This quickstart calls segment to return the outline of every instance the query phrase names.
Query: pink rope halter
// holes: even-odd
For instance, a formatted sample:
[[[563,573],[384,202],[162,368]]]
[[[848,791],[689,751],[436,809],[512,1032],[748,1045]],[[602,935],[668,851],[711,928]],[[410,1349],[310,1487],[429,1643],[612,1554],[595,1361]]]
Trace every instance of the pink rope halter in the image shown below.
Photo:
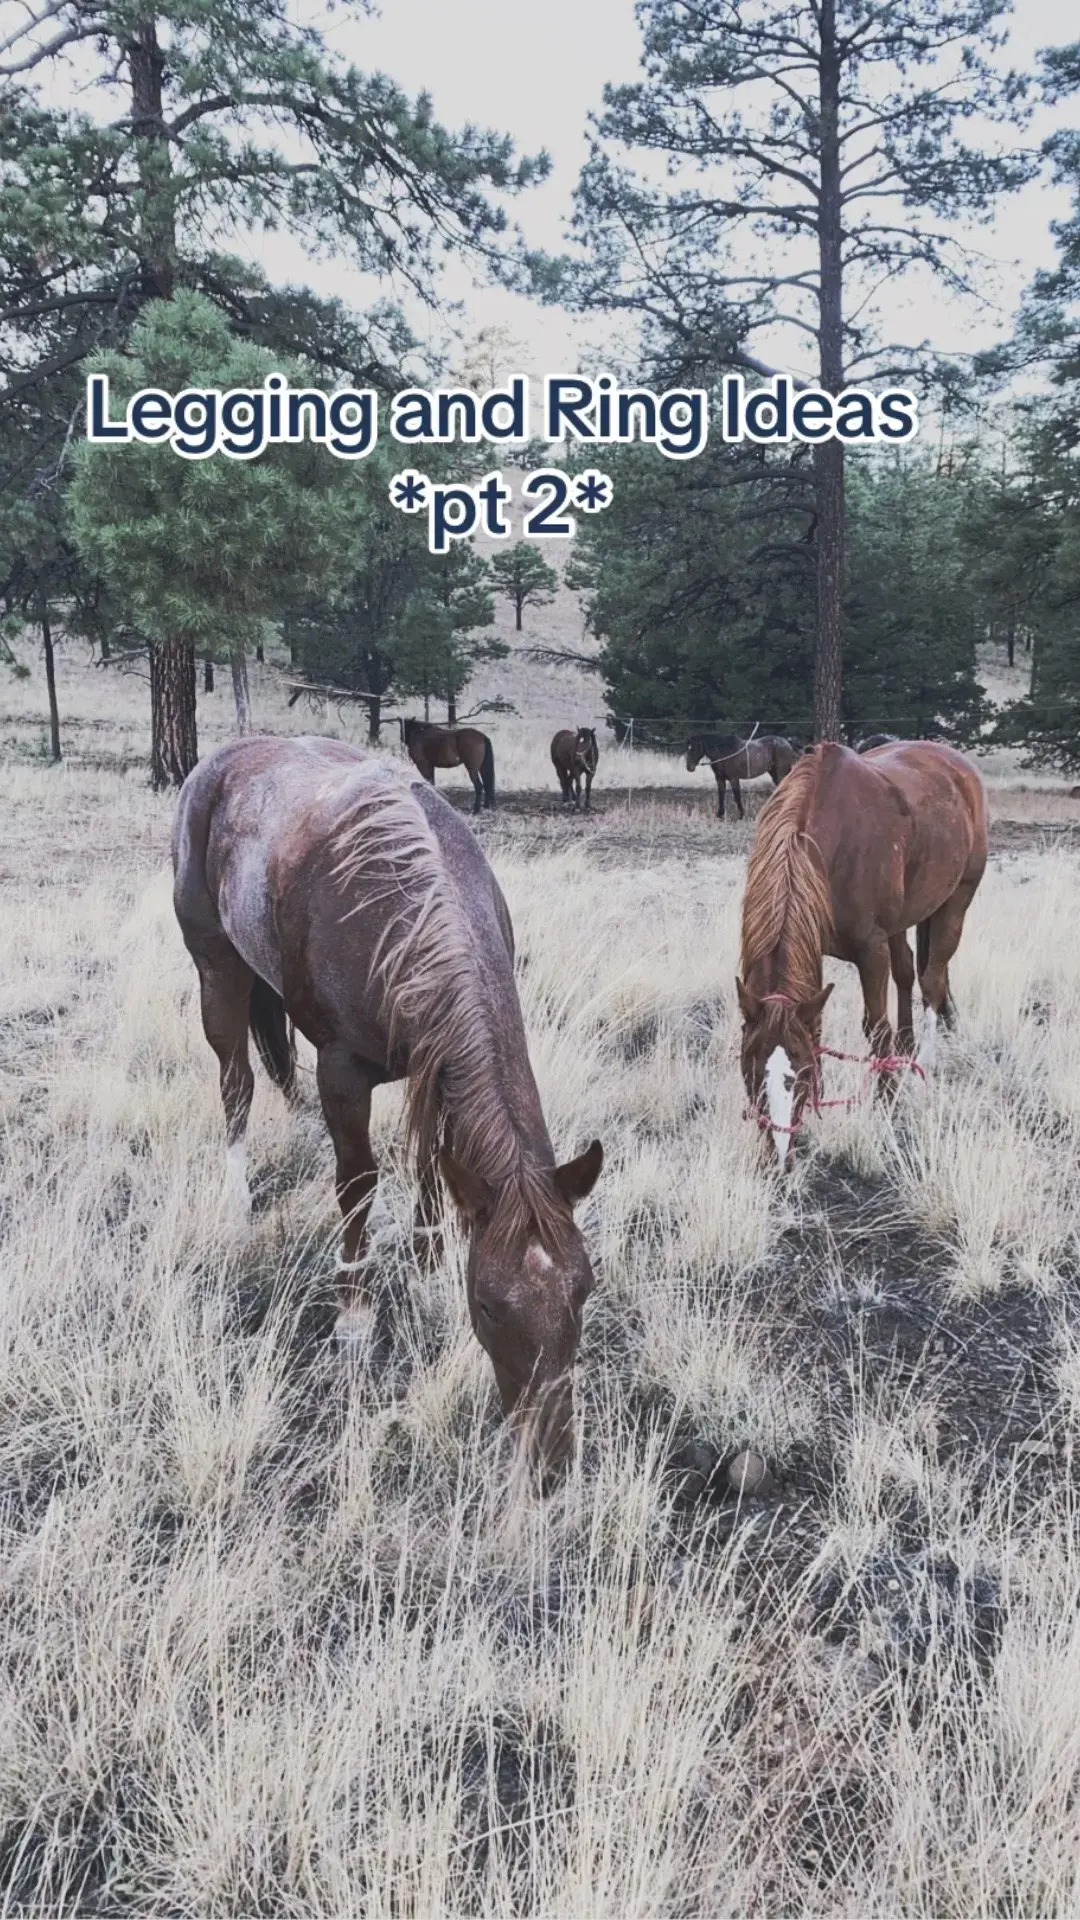
[[[925,1071],[918,1061],[906,1056],[892,1055],[879,1056],[875,1055],[862,1056],[814,1044],[815,1064],[809,1096],[798,1119],[789,1125],[773,1124],[759,1106],[748,1109],[744,1117],[754,1119],[761,1130],[783,1133],[793,1137],[803,1128],[807,1112],[817,1113],[827,1108],[849,1108],[858,1104],[856,1097],[825,1100],[821,1096],[820,1071],[815,1063],[825,1057],[866,1066],[871,1073],[893,1073],[909,1070],[925,1080]],[[761,1003],[779,1003],[793,1008],[798,1004],[791,995],[781,992],[773,992],[761,996]]]

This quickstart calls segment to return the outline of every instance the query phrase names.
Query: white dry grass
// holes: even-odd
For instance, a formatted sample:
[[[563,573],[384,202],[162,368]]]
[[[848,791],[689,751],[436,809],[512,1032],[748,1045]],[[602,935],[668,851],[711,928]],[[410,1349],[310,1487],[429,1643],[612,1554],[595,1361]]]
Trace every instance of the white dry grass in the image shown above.
[[[328,1148],[312,1097],[290,1114],[260,1074],[250,1136],[256,1224],[239,1237],[225,1209],[219,1094],[164,876],[170,809],[131,771],[43,768],[16,758],[0,772],[0,1913],[391,1916],[874,1916],[1073,1915],[1080,1904],[1080,1554],[1072,1448],[1080,1402],[1080,1337],[1072,1320],[1080,1225],[1080,867],[1063,849],[994,862],[953,972],[963,1022],[929,1088],[909,1087],[891,1114],[869,1102],[858,1067],[832,1066],[829,1090],[857,1101],[812,1123],[810,1152],[784,1188],[764,1170],[742,1111],[733,987],[744,836],[719,837],[690,861],[646,805],[586,838],[497,816],[487,843],[515,916],[532,1053],[557,1150],[604,1138],[608,1164],[582,1219],[599,1272],[579,1365],[581,1456],[564,1492],[540,1506],[516,1477],[464,1310],[460,1243],[431,1278],[414,1268],[395,1090],[380,1100],[375,1244],[397,1320],[391,1357],[343,1383],[328,1347],[298,1350],[303,1303],[330,1274],[337,1237]],[[991,1320],[1001,1302],[1038,1301],[1062,1401],[1033,1446],[1024,1498],[1007,1462],[948,1451],[944,1403],[856,1353],[829,1370],[810,1335],[889,1297],[896,1239],[933,1247],[939,1298]],[[932,1555],[992,1584],[1004,1608],[1000,1644],[981,1668],[927,1585],[926,1632],[900,1659],[873,1570]],[[782,1505],[687,1520],[664,1460],[688,1435],[722,1461],[750,1443],[794,1491]],[[820,1181],[839,1169],[874,1191],[882,1239],[856,1245],[830,1218]],[[142,751],[142,689],[100,679],[104,746]],[[860,1053],[856,983],[838,967],[827,1038]],[[850,1610],[827,1638],[816,1593],[825,1579]]]

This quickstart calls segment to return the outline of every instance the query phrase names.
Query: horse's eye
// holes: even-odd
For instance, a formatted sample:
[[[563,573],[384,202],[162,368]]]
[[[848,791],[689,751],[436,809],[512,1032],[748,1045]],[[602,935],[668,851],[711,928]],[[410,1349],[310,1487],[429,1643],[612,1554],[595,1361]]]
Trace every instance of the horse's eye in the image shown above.
[[[496,1316],[490,1307],[485,1302],[479,1301],[476,1303],[478,1313],[484,1320],[488,1324],[494,1326],[496,1323]]]

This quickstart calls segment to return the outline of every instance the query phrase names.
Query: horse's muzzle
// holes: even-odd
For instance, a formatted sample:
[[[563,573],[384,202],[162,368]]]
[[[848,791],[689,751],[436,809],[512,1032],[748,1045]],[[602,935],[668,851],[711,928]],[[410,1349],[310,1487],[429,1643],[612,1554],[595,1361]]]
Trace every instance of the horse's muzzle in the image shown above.
[[[542,1495],[549,1495],[562,1480],[574,1456],[575,1433],[572,1382],[564,1377],[543,1390],[526,1409],[519,1409],[516,1422],[522,1442]]]

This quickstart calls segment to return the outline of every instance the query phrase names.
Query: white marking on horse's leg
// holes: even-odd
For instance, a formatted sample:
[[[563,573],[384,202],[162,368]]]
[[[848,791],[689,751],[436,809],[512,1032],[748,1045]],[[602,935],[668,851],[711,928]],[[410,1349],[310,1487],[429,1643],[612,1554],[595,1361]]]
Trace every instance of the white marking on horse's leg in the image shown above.
[[[249,1220],[251,1215],[251,1197],[246,1168],[246,1143],[243,1138],[228,1145],[226,1157],[226,1193],[231,1206]]]
[[[916,1063],[925,1070],[932,1066],[936,1055],[938,1016],[932,1008],[926,1007],[924,1011],[923,1028]]]
[[[775,1047],[766,1064],[765,1075],[766,1108],[772,1128],[772,1136],[779,1163],[783,1167],[792,1137],[790,1131],[794,1107],[794,1069],[785,1048]]]

